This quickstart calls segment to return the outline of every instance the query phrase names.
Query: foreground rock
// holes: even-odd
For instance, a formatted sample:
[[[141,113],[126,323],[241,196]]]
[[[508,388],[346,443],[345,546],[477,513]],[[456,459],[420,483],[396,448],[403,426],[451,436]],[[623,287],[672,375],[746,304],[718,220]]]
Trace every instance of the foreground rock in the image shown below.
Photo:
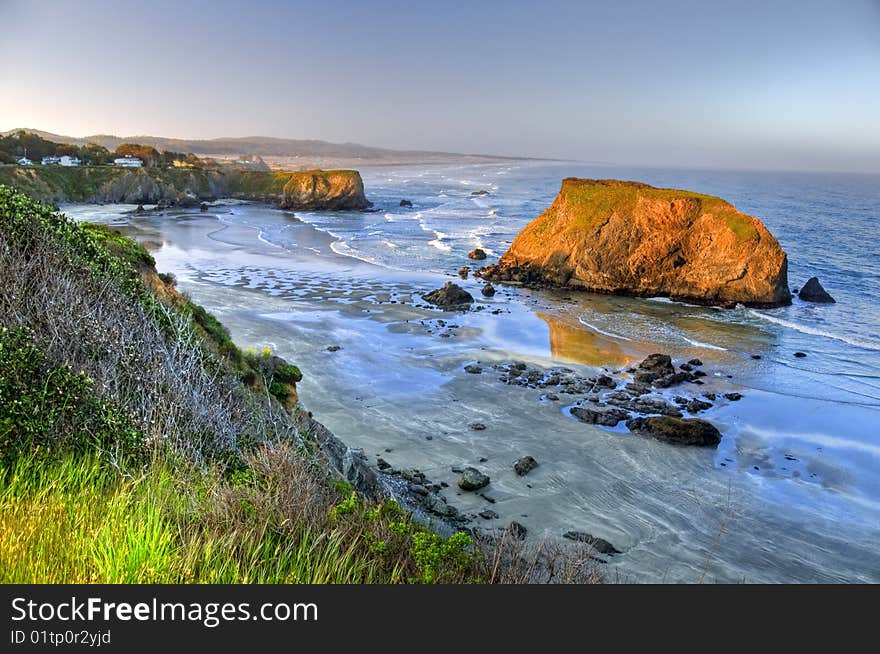
[[[649,436],[661,441],[681,445],[704,446],[715,446],[721,441],[721,433],[710,423],[700,419],[686,419],[668,416],[657,416],[645,418],[635,418],[627,421],[626,426],[631,432],[641,435]]]
[[[836,303],[835,299],[823,288],[817,277],[811,277],[800,291],[798,295],[801,300],[816,303]]]
[[[467,310],[474,300],[472,295],[459,286],[451,282],[448,282],[441,288],[430,292],[422,296],[424,300],[442,309],[450,311],[461,310]]]
[[[789,304],[791,300],[787,277],[787,256],[776,240],[758,219],[741,213],[722,199],[685,191],[655,188],[636,182],[566,178],[554,203],[519,234],[496,266],[491,266],[483,276],[492,281],[511,281],[530,285],[568,287],[605,293],[641,296],[663,296],[702,304],[731,305],[735,303],[763,307]]]
[[[535,468],[538,466],[538,462],[531,456],[524,456],[514,462],[514,470],[518,476],[525,476]]]
[[[596,553],[607,555],[620,554],[621,552],[609,542],[603,539],[591,535],[585,532],[575,531],[569,531],[563,534],[564,538],[589,545]]]
[[[468,491],[474,491],[479,490],[487,486],[490,482],[490,477],[473,467],[466,467],[462,472],[457,485],[463,490]]]

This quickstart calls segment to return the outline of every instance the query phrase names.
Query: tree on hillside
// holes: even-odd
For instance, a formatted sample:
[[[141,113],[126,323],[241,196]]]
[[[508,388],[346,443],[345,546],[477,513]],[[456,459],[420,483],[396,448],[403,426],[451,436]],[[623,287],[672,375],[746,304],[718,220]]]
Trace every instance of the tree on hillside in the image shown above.
[[[12,134],[0,138],[0,152],[4,153],[3,159],[14,161],[26,154],[31,159],[38,162],[42,157],[55,155],[58,144],[44,139],[36,134],[21,130]]]
[[[112,158],[110,152],[104,147],[94,143],[88,143],[80,148],[79,158],[90,165],[105,165],[111,162]]]

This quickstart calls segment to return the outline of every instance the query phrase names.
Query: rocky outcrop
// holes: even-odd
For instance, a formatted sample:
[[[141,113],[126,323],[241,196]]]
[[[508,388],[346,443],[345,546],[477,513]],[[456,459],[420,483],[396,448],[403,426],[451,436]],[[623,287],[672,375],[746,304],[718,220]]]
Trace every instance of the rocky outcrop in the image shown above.
[[[811,277],[800,291],[798,296],[801,300],[816,303],[836,303],[835,299],[826,291],[819,281],[817,277]]]
[[[741,213],[720,198],[680,190],[660,189],[636,182],[568,178],[564,180],[559,194],[547,210],[523,229],[498,263],[483,274],[484,279],[521,283],[529,285],[567,287],[604,293],[640,296],[667,296],[674,299],[712,305],[776,306],[791,303],[787,280],[787,257],[781,246],[758,219]]]
[[[365,197],[363,182],[359,173],[351,170],[318,171],[292,172],[284,186],[279,203],[280,208],[306,211],[325,210],[361,210],[369,208],[372,204]]]
[[[442,309],[450,311],[461,310],[467,310],[474,301],[473,296],[468,292],[459,286],[451,282],[448,282],[441,288],[430,292],[422,296],[424,300]]]

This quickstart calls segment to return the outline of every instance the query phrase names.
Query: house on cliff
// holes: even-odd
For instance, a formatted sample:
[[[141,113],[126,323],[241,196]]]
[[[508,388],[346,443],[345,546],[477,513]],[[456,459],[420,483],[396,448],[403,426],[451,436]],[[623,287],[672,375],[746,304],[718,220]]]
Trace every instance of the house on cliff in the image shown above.
[[[122,167],[138,168],[143,166],[143,162],[140,158],[129,156],[125,156],[114,159],[114,165]]]

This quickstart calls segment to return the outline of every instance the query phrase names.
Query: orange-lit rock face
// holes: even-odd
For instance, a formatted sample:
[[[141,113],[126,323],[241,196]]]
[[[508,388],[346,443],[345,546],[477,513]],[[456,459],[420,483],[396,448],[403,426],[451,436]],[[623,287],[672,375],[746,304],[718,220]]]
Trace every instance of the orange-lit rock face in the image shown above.
[[[365,196],[362,178],[357,171],[347,170],[338,171],[307,171],[290,173],[290,178],[284,185],[280,204],[282,208],[305,210],[331,210],[364,209],[370,206]]]
[[[663,296],[705,304],[741,303],[753,306],[775,306],[791,302],[787,279],[787,257],[781,246],[758,219],[738,212],[732,205],[718,198],[680,190],[657,189],[641,183],[567,178],[552,205],[522,230],[500,262],[485,275],[494,280],[577,288],[598,292],[642,296]]]

